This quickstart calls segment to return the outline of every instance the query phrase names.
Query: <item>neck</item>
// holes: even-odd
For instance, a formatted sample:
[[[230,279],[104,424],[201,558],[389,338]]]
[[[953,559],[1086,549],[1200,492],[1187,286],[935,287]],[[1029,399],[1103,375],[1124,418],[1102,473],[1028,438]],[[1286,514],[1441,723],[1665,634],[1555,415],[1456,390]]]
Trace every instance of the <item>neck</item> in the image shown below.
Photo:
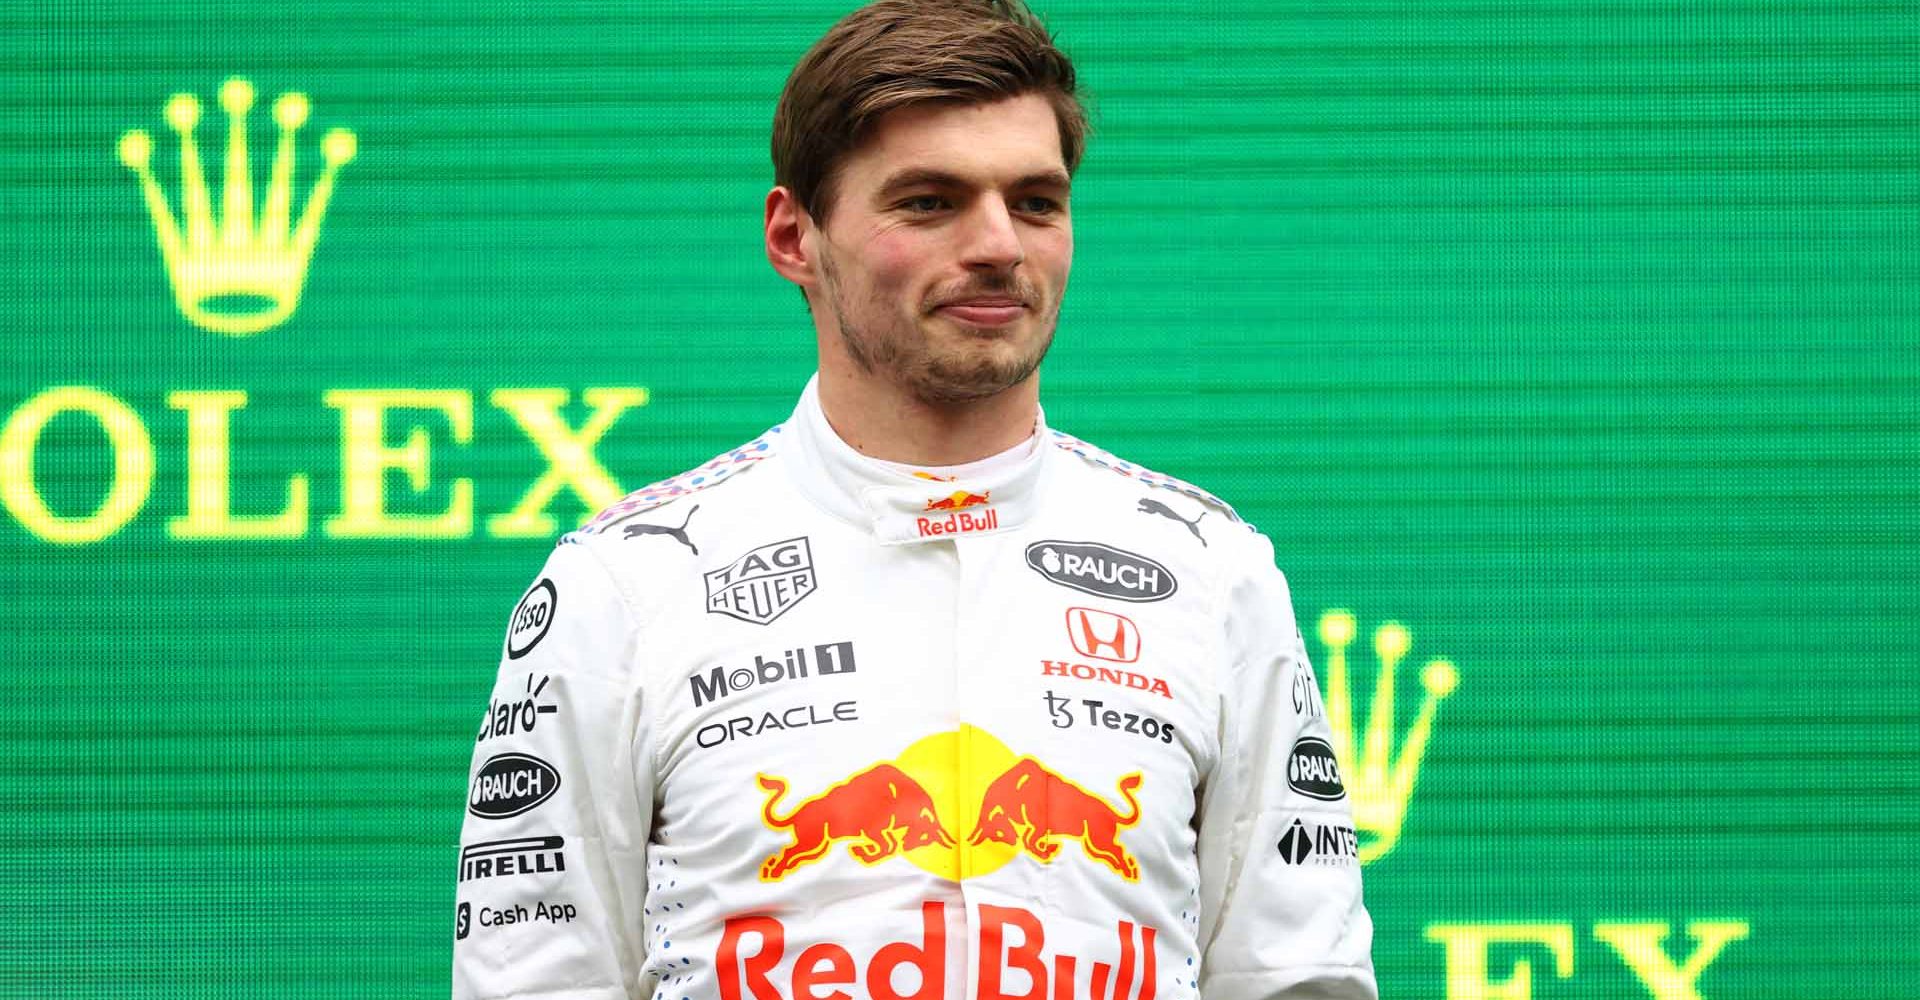
[[[1033,435],[1038,409],[1038,375],[993,396],[962,402],[933,404],[917,399],[898,386],[848,367],[822,365],[818,388],[822,408],[834,432],[851,447],[867,457],[923,466],[950,466],[976,461],[1010,449]]]

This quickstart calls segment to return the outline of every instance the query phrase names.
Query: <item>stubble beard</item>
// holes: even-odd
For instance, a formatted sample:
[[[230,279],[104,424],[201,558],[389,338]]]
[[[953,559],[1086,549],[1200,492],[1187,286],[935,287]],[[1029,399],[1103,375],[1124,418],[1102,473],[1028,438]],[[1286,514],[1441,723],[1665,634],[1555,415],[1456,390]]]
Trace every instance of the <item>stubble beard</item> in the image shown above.
[[[1044,324],[1043,335],[1033,349],[1011,358],[992,354],[972,355],[936,352],[921,324],[913,319],[892,323],[892,328],[880,333],[850,316],[830,253],[821,255],[824,288],[848,356],[863,373],[880,377],[902,388],[918,402],[930,405],[963,403],[989,398],[1027,381],[1037,371],[1052,343],[1059,311],[1036,319]],[[869,316],[891,317],[890,305],[877,296],[867,302]],[[1009,279],[1003,288],[986,290],[1011,292],[1014,287]]]

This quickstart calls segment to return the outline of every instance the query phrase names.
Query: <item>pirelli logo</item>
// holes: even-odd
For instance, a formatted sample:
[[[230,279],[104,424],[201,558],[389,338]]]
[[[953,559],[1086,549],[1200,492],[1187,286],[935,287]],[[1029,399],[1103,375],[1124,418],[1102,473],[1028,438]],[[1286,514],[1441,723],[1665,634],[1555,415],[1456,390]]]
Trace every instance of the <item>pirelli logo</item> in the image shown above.
[[[484,878],[565,871],[563,837],[555,835],[483,842],[462,846],[459,881],[463,882]]]

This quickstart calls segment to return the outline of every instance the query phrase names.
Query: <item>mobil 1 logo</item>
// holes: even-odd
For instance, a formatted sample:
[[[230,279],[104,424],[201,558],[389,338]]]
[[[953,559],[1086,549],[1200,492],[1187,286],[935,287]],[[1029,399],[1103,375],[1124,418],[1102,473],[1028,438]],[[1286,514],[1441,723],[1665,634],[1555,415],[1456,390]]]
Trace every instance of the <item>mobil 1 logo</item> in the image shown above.
[[[730,669],[724,665],[714,666],[704,676],[697,673],[689,677],[694,704],[698,706],[757,685],[763,686],[808,677],[810,672],[825,676],[856,672],[856,663],[853,642],[844,641],[814,645],[810,659],[806,647],[790,649],[775,660],[755,654],[753,667],[740,666]]]
[[[547,634],[557,608],[557,590],[550,579],[542,578],[523,597],[513,611],[507,638],[507,651],[510,659],[518,659],[528,654]]]

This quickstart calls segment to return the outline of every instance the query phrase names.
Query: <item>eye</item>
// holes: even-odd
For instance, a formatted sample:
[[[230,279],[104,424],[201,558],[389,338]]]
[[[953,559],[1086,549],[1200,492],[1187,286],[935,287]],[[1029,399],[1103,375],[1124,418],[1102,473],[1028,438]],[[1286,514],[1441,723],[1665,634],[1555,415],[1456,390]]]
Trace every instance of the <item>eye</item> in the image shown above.
[[[1037,207],[1032,210],[1037,214],[1049,214],[1060,211],[1062,207],[1057,201],[1046,197],[1035,196],[1024,199],[1023,204]]]
[[[945,203],[945,198],[931,194],[912,197],[900,203],[900,207],[928,211],[933,211]],[[924,210],[920,207],[924,205]]]

